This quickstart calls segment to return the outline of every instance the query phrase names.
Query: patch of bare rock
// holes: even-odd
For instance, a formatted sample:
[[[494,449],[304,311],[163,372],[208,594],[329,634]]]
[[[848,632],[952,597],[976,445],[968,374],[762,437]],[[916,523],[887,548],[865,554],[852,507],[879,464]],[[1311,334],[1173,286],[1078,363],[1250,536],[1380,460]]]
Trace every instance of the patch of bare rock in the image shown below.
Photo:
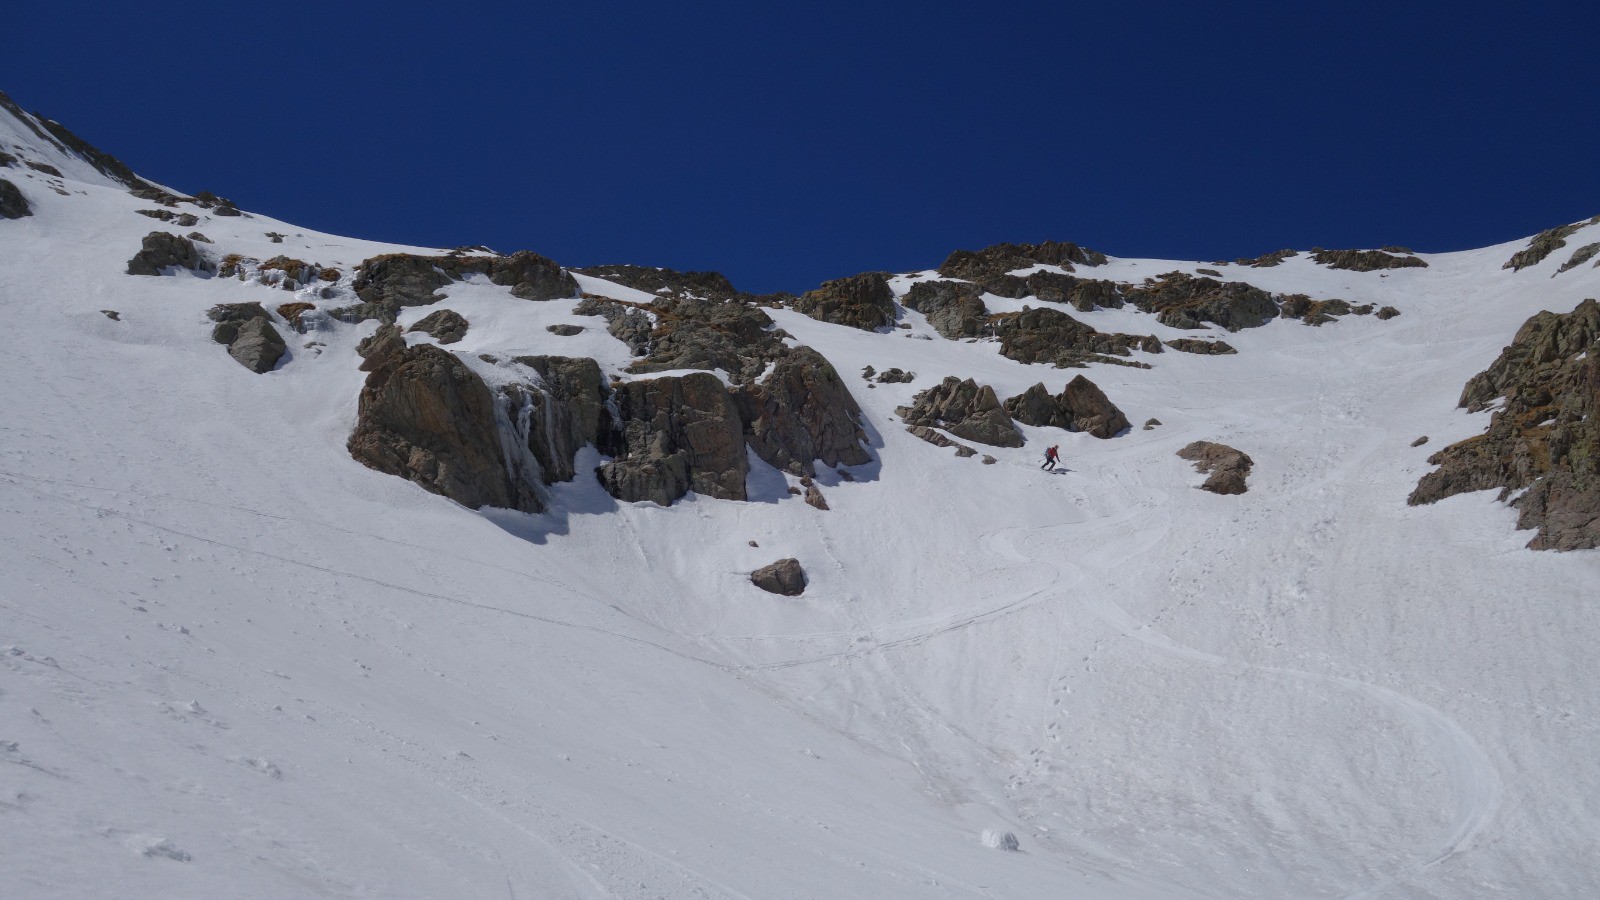
[[[1502,269],[1510,269],[1517,271],[1538,264],[1557,250],[1566,246],[1566,239],[1581,229],[1594,224],[1600,224],[1600,216],[1596,216],[1591,219],[1553,228],[1540,233],[1531,239],[1527,247],[1517,252],[1503,264]]]
[[[231,357],[251,371],[260,374],[271,371],[287,351],[286,343],[261,304],[253,303],[220,304],[211,308],[206,315],[215,323],[212,334],[213,340],[226,346]]]
[[[1180,458],[1192,461],[1199,472],[1210,476],[1200,485],[1201,489],[1224,495],[1242,494],[1247,492],[1247,477],[1253,465],[1251,458],[1237,449],[1218,443],[1197,440],[1177,452]]]
[[[797,596],[803,593],[807,584],[807,578],[799,561],[794,558],[786,558],[760,568],[751,573],[751,581],[757,587],[767,592],[784,596]]]
[[[1427,267],[1427,262],[1407,252],[1399,254],[1377,250],[1328,250],[1317,248],[1312,251],[1311,258],[1317,263],[1329,268],[1362,272],[1390,269]]]
[[[1487,369],[1468,380],[1458,404],[1471,412],[1482,411],[1499,399],[1486,433],[1448,446],[1428,458],[1438,468],[1423,477],[1407,502],[1413,505],[1426,504],[1461,493],[1499,488],[1499,498],[1519,510],[1518,528],[1538,531],[1528,544],[1531,549],[1571,550],[1600,548],[1600,304],[1588,298],[1567,314],[1540,312],[1522,324],[1513,341]]]

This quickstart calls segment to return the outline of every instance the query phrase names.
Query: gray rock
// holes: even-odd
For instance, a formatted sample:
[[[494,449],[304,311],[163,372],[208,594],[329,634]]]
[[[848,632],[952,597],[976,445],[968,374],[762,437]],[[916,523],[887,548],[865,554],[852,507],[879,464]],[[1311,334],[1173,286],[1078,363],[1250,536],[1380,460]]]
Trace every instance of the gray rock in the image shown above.
[[[1246,479],[1254,463],[1249,456],[1234,448],[1222,444],[1197,440],[1176,453],[1179,457],[1192,461],[1199,472],[1210,474],[1200,489],[1224,495],[1241,494],[1247,492]]]
[[[791,348],[775,361],[768,375],[758,383],[744,385],[735,393],[747,441],[759,458],[778,469],[802,476],[815,475],[815,460],[829,467],[860,465],[872,460],[864,445],[866,436],[861,425],[861,410],[835,369],[821,354],[808,347]]]
[[[550,333],[560,336],[575,336],[582,333],[585,329],[581,326],[561,323],[546,326],[546,330]]]
[[[1413,447],[1418,447],[1424,445],[1429,441],[1429,436],[1423,435],[1413,441],[1410,446]]]
[[[259,375],[273,370],[287,351],[286,343],[272,323],[266,310],[257,302],[215,305],[206,314],[215,324],[212,334],[213,341],[226,345],[230,355],[239,363]]]
[[[1499,488],[1499,498],[1520,510],[1518,528],[1538,530],[1528,546],[1533,549],[1591,549],[1600,547],[1600,304],[1588,298],[1567,314],[1541,312],[1527,320],[1493,364],[1467,382],[1458,403],[1470,411],[1482,411],[1499,401],[1485,434],[1447,446],[1428,458],[1438,468],[1423,477],[1407,501],[1412,505],[1427,504],[1456,494]]]
[[[1558,249],[1566,245],[1565,239],[1588,225],[1600,223],[1600,216],[1595,216],[1589,220],[1573,223],[1544,231],[1534,237],[1526,249],[1516,252],[1501,268],[1517,271],[1538,264]]]
[[[996,244],[977,251],[958,250],[951,253],[939,267],[939,273],[945,277],[980,281],[988,278],[1004,275],[1012,271],[1042,264],[1058,266],[1069,271],[1076,265],[1095,266],[1106,264],[1107,260],[1104,254],[1066,242],[1047,241],[1039,244]]]
[[[610,393],[598,363],[594,359],[553,356],[521,356],[513,360],[539,376],[533,384],[509,385],[502,389],[507,400],[509,417],[521,440],[539,464],[542,481],[546,484],[570,481],[576,476],[575,456],[583,446],[604,444],[614,427],[608,404]]]
[[[142,249],[127,264],[127,275],[159,276],[164,268],[184,268],[193,271],[209,271],[210,267],[204,257],[189,239],[166,232],[151,232],[142,240]]]
[[[807,504],[819,510],[826,511],[830,509],[819,487],[814,484],[806,485],[804,499]]]
[[[510,287],[512,295],[522,299],[539,301],[579,295],[576,280],[556,263],[536,253],[521,251],[510,256],[450,255],[432,257],[409,254],[387,254],[367,259],[360,266],[351,285],[362,304],[339,311],[336,316],[347,321],[360,321],[370,317],[392,322],[402,307],[428,305],[440,299],[437,291],[472,274],[486,275],[492,283]]]
[[[587,296],[574,306],[573,313],[577,315],[595,315],[603,317],[607,323],[607,332],[628,346],[633,355],[642,356],[648,353],[653,326],[650,317],[641,309],[633,305],[594,296]],[[570,326],[550,326],[553,328]]]
[[[1187,338],[1168,339],[1164,342],[1167,347],[1183,352],[1204,355],[1227,355],[1236,354],[1237,350],[1226,342],[1219,340],[1203,340]]]
[[[596,468],[598,478],[611,496],[629,502],[647,500],[666,506],[693,490],[704,496],[736,500],[746,500],[745,477],[749,468],[738,406],[719,378],[708,372],[623,383],[612,394],[620,419],[620,429],[612,435],[608,448],[615,459]]]
[[[606,265],[573,269],[578,273],[604,279],[613,283],[660,296],[684,299],[729,300],[741,296],[729,280],[719,272],[681,272],[670,269],[631,265]]]
[[[1111,438],[1131,428],[1131,424],[1124,415],[1095,384],[1079,374],[1067,384],[1059,395],[1052,397],[1043,383],[1036,384],[1023,393],[1005,401],[1004,408],[1015,420],[1030,425],[1062,428],[1069,431],[1084,432],[1101,439]]]
[[[210,244],[214,242],[201,232],[195,231],[186,236],[191,240],[200,243],[205,243]]]
[[[751,573],[751,581],[758,587],[770,593],[786,596],[797,596],[802,594],[807,584],[807,578],[798,560],[794,558],[786,558],[758,569]]]
[[[818,320],[871,331],[892,325],[896,315],[893,293],[888,284],[888,273],[870,272],[828,282],[790,301],[791,308]]]
[[[1380,320],[1387,320],[1398,316],[1401,314],[1399,310],[1391,306],[1384,306],[1377,311],[1376,318]]]
[[[1145,422],[1142,427],[1143,430],[1151,430],[1162,425],[1160,420],[1153,417]]]
[[[1175,271],[1145,280],[1144,285],[1125,289],[1123,293],[1128,301],[1143,311],[1157,314],[1158,321],[1171,327],[1190,329],[1202,328],[1204,323],[1214,323],[1231,331],[1262,326],[1278,316],[1278,307],[1271,293],[1243,282],[1225,282]]]
[[[987,329],[988,310],[981,299],[983,289],[969,282],[937,280],[917,282],[903,299],[905,307],[922,313],[933,327],[945,338],[954,339],[981,336]]]
[[[1579,266],[1600,255],[1600,242],[1587,244],[1575,251],[1569,259],[1558,268],[1557,274],[1563,273]]]
[[[468,321],[457,312],[447,309],[442,309],[431,313],[411,326],[407,331],[429,333],[439,344],[450,344],[460,341],[465,335],[469,327]]]
[[[1365,272],[1386,269],[1421,267],[1427,267],[1427,263],[1418,257],[1406,255],[1397,255],[1378,250],[1322,250],[1318,249],[1311,254],[1313,261],[1329,268]]]
[[[629,372],[644,373],[681,369],[723,369],[735,383],[743,384],[761,375],[770,363],[788,352],[782,341],[786,333],[776,328],[770,316],[756,305],[741,301],[725,302],[664,298],[652,302],[648,308],[657,319],[649,333],[648,356],[629,365]]]
[[[897,367],[892,367],[878,374],[875,380],[878,383],[909,383],[915,380],[916,373],[902,370]]]
[[[184,213],[177,216],[175,220],[175,224],[180,227],[193,227],[198,224],[199,219],[192,214]]]
[[[1241,258],[1234,261],[1238,265],[1245,265],[1260,268],[1277,266],[1285,260],[1299,255],[1298,251],[1291,249],[1284,249],[1273,253],[1265,254],[1256,258]]]
[[[429,343],[369,356],[370,372],[360,395],[357,424],[346,446],[354,459],[375,470],[407,479],[426,489],[474,509],[489,506],[540,513],[544,507],[537,481],[508,462],[497,420],[495,397],[481,379],[453,354]]]
[[[359,370],[370,372],[380,366],[388,355],[406,349],[406,343],[398,324],[391,323],[379,327],[374,333],[358,342],[356,350],[358,355],[364,359]]]
[[[973,380],[948,376],[938,385],[918,393],[909,407],[902,407],[897,411],[908,426],[939,427],[959,437],[995,446],[1020,447],[1024,442],[1006,409],[997,398],[992,387],[978,384]]]
[[[1051,308],[1025,308],[1023,312],[999,314],[993,317],[1003,356],[1024,363],[1053,363],[1059,367],[1078,367],[1090,362],[1116,362],[1110,357],[1128,357],[1134,348],[1156,353],[1161,352],[1162,344],[1156,337],[1100,332],[1065,313]]]

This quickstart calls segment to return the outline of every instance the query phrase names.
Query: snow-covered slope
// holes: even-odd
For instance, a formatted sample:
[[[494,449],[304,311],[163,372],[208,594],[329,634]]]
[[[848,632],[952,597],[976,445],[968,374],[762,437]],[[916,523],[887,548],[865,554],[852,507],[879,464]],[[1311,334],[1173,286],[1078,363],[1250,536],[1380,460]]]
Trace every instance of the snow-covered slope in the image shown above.
[[[589,477],[555,486],[548,514],[473,511],[354,462],[345,449],[363,380],[354,346],[376,326],[324,323],[269,374],[253,375],[212,341],[205,311],[216,303],[297,299],[251,280],[123,274],[145,233],[166,229],[114,178],[0,111],[0,150],[59,169],[0,168],[34,207],[32,217],[0,221],[0,865],[6,897],[1578,897],[1599,895],[1600,753],[1598,554],[1529,552],[1512,512],[1486,492],[1408,508],[1429,452],[1484,429],[1454,401],[1529,315],[1600,295],[1600,272],[1588,265],[1550,278],[1566,251],[1521,272],[1500,267],[1526,240],[1464,253],[1422,255],[1429,267],[1365,273],[1331,270],[1302,257],[1227,274],[1267,289],[1399,307],[1398,319],[1350,316],[1316,329],[1287,320],[1226,335],[1238,355],[1135,354],[1152,369],[1097,365],[1088,373],[1136,425],[1114,440],[1023,426],[1030,443],[985,467],[907,435],[894,410],[944,375],[971,376],[1008,397],[1041,380],[1054,391],[1075,373],[1005,360],[991,343],[940,340],[914,311],[910,329],[867,333],[772,309],[777,324],[833,361],[863,408],[875,460],[847,481],[824,469],[828,512],[788,494],[793,478],[753,460],[749,503],[691,497],[667,507],[616,502]],[[619,373],[628,351],[565,300],[530,303],[482,281],[447,287],[448,304],[473,323],[457,354],[540,352],[594,357]],[[187,205],[214,256],[287,254],[345,271],[381,252],[436,252],[323,235],[259,216],[224,217]],[[1249,494],[1216,497],[1175,451],[1197,438],[1230,443],[1255,459]],[[812,577],[802,598],[776,598],[750,586],[750,570],[792,555]],[[1103,331],[1184,336],[1126,307],[1074,314]],[[1209,264],[1114,258],[1093,276],[1130,280]],[[854,374],[866,365],[917,372],[914,383],[869,386]],[[1040,472],[1037,447],[1061,443],[1067,471]],[[1015,833],[1021,853],[986,846],[984,831]],[[572,339],[545,331],[561,323],[589,326]],[[1023,305],[988,296],[996,313]],[[1600,240],[1594,225],[1568,244]]]

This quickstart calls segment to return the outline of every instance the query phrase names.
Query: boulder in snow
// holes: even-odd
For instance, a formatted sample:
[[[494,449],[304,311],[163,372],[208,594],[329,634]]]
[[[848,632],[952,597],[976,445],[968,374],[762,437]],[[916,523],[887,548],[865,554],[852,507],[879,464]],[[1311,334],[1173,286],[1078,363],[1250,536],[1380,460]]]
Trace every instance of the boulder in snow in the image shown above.
[[[802,594],[807,584],[807,578],[798,560],[794,558],[786,558],[757,569],[750,576],[752,583],[763,590],[776,594],[787,596],[796,596]]]

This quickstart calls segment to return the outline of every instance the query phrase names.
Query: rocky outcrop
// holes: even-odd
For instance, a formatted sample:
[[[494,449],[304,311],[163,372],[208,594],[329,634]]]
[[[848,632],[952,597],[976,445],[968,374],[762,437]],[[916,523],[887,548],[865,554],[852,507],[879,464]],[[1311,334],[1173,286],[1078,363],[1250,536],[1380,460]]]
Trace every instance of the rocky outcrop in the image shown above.
[[[1558,268],[1557,274],[1563,273],[1586,263],[1600,254],[1600,242],[1585,245],[1574,252],[1570,258]]]
[[[243,366],[259,375],[271,371],[287,351],[286,343],[272,323],[266,310],[259,303],[241,303],[213,306],[206,315],[215,323],[212,334],[213,340],[226,346],[230,355]]]
[[[1072,243],[1048,241],[1040,244],[996,244],[977,251],[957,250],[951,253],[937,270],[943,277],[979,281],[1008,274],[1013,271],[1043,264],[1057,266],[1070,271],[1077,265],[1093,266],[1104,265],[1107,261],[1105,255]]]
[[[1066,385],[1059,395],[1051,396],[1043,383],[1036,384],[1023,393],[1005,401],[1004,408],[1014,420],[1028,425],[1061,428],[1069,431],[1084,432],[1101,439],[1111,438],[1131,428],[1131,424],[1125,416],[1095,384],[1079,374]]]
[[[393,322],[401,308],[428,305],[442,298],[436,292],[449,284],[473,274],[486,276],[493,284],[510,287],[512,295],[521,299],[538,301],[578,296],[576,280],[552,260],[528,251],[521,251],[508,256],[462,255],[454,254],[433,257],[410,254],[386,254],[364,260],[351,284],[362,303],[334,312],[335,317],[351,322],[375,319],[384,322]]]
[[[1427,267],[1427,263],[1420,258],[1410,255],[1398,255],[1380,250],[1333,250],[1315,249],[1311,255],[1313,261],[1329,268],[1362,272],[1366,272],[1384,269],[1416,268]]]
[[[620,417],[620,430],[611,436],[613,461],[601,465],[596,471],[601,483],[612,496],[625,501],[649,500],[667,506],[692,490],[704,496],[737,500],[746,499],[745,479],[748,467],[739,409],[719,378],[707,372],[624,383],[613,392],[613,401]]]
[[[519,438],[539,465],[541,481],[546,484],[570,481],[576,476],[575,459],[579,450],[587,445],[601,446],[607,443],[614,426],[608,405],[609,391],[599,365],[594,359],[553,356],[521,356],[513,360],[537,376],[531,384],[511,384],[501,389],[507,403],[507,416]]]
[[[1264,325],[1278,315],[1278,307],[1271,293],[1243,282],[1225,282],[1175,271],[1146,279],[1143,285],[1126,289],[1124,295],[1128,301],[1143,311],[1156,314],[1162,324],[1181,329],[1199,329],[1206,323],[1213,323],[1232,331]]]
[[[786,596],[797,596],[802,594],[807,584],[807,579],[800,563],[794,558],[786,558],[760,568],[751,573],[750,579],[754,585],[770,593]]]
[[[1236,355],[1237,351],[1232,345],[1220,340],[1204,340],[1188,338],[1168,339],[1164,342],[1166,346],[1181,352],[1204,355]]]
[[[1154,353],[1161,353],[1162,343],[1155,337],[1100,332],[1065,313],[1050,308],[1025,308],[1023,312],[1000,314],[990,318],[1001,344],[1001,353],[1008,358],[1025,363],[1052,363],[1059,367],[1081,367],[1090,362],[1120,362],[1112,357],[1129,357],[1134,348]]]
[[[795,475],[812,476],[816,459],[830,467],[866,464],[871,458],[863,445],[866,437],[860,422],[862,412],[835,369],[821,354],[806,346],[788,350],[776,360],[769,374],[758,384],[745,384],[735,395],[747,441],[758,457],[774,467]]]
[[[460,341],[465,335],[469,327],[468,320],[454,310],[442,309],[431,313],[408,328],[408,333],[422,332],[431,335],[439,344],[450,344]]]
[[[793,309],[820,321],[872,331],[892,325],[896,314],[893,293],[888,284],[888,273],[869,272],[827,282],[789,302]]]
[[[33,215],[30,205],[19,189],[8,179],[0,178],[0,218],[7,219],[16,219]]]
[[[916,373],[903,370],[897,367],[892,367],[876,375],[875,382],[880,384],[893,383],[909,383],[915,381]],[[864,377],[872,377],[868,375]]]
[[[983,288],[969,282],[937,280],[919,282],[913,285],[903,300],[904,306],[923,314],[938,333],[949,340],[978,337],[987,331],[988,310],[981,299]]]
[[[1285,260],[1299,255],[1299,251],[1291,249],[1285,249],[1253,258],[1241,258],[1234,261],[1237,265],[1261,268],[1277,266]]]
[[[969,446],[952,440],[933,428],[921,425],[910,425],[905,429],[914,436],[937,447],[955,447],[955,456],[965,458],[977,456],[977,451]],[[991,464],[992,457],[984,456],[985,462]]]
[[[630,265],[608,265],[573,269],[577,273],[599,278],[620,285],[660,296],[684,299],[729,300],[738,297],[740,293],[725,276],[717,272],[681,272],[664,268]]]
[[[447,497],[473,509],[489,506],[533,512],[542,511],[541,489],[531,473],[505,457],[508,443],[502,439],[495,397],[486,384],[452,353],[429,343],[409,348],[387,340],[370,345],[365,367],[370,372],[359,398],[357,424],[346,445],[353,458],[375,470],[408,479],[429,491]]]
[[[654,326],[651,317],[640,308],[617,301],[590,295],[586,295],[573,309],[573,314],[600,316],[607,322],[607,332],[628,346],[631,353],[636,356],[644,356],[648,351],[651,332]],[[552,328],[569,326],[550,326]]]
[[[1334,298],[1323,300],[1314,300],[1304,294],[1292,294],[1281,297],[1280,317],[1288,319],[1299,319],[1306,325],[1318,326],[1335,321],[1337,317],[1355,313],[1362,314],[1371,313],[1371,306],[1357,307],[1342,299]]]
[[[142,249],[129,261],[126,272],[131,275],[160,276],[163,268],[182,268],[194,271],[209,271],[209,264],[193,242],[186,238],[166,232],[151,232],[142,240]]]
[[[949,376],[939,385],[922,391],[913,398],[912,405],[898,408],[897,412],[908,426],[940,427],[959,437],[995,446],[1020,447],[1024,442],[1006,409],[998,399],[992,387],[978,384],[973,380]]]
[[[787,334],[774,326],[774,322],[765,311],[751,303],[736,301],[727,302],[664,298],[653,302],[647,307],[655,319],[648,341],[648,356],[629,365],[631,372],[645,373],[684,369],[722,369],[736,383],[745,383],[761,375],[770,362],[785,354],[783,339]]]
[[[1400,315],[1400,311],[1394,307],[1390,306],[1384,306],[1376,312],[1375,317],[1380,320],[1386,320],[1391,319]]]
[[[1502,502],[1522,491],[1510,504],[1519,510],[1518,528],[1538,530],[1529,548],[1563,550],[1600,548],[1600,304],[1588,298],[1567,314],[1542,312],[1530,318],[1489,368],[1468,380],[1458,404],[1474,413],[1503,398],[1484,434],[1447,446],[1428,459],[1439,468],[1423,477],[1407,502],[1424,505],[1460,493],[1499,488]]]
[[[1176,453],[1181,458],[1192,461],[1199,472],[1210,474],[1200,489],[1223,495],[1247,493],[1246,479],[1253,465],[1251,458],[1239,450],[1222,444],[1204,441],[1195,441]]]
[[[1534,237],[1526,248],[1514,254],[1501,268],[1517,271],[1538,264],[1558,249],[1566,246],[1566,238],[1571,236],[1579,230],[1593,224],[1600,224],[1600,216],[1595,216],[1589,220],[1573,223],[1544,231]]]

